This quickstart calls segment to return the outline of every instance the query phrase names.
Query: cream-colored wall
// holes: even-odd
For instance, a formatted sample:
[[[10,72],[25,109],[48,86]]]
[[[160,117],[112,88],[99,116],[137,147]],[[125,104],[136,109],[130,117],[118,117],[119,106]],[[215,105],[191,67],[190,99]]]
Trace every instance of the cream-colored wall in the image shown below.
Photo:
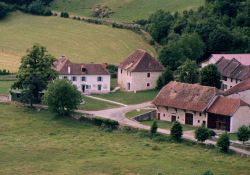
[[[148,90],[156,88],[157,85],[157,81],[162,72],[131,72],[124,70],[123,69],[121,74],[121,70],[119,67],[118,72],[118,84],[121,88],[122,90],[129,91],[139,91]],[[128,90],[128,83],[130,83],[130,90]],[[150,77],[147,77],[147,74],[150,73]],[[148,88],[147,83],[151,84],[150,85]]]
[[[247,91],[243,91],[236,94],[231,94],[233,95],[227,96],[229,97],[237,99],[241,99],[247,103],[250,104],[250,90],[245,90]]]
[[[233,132],[234,133],[238,131],[239,127],[244,126],[242,125],[250,126],[250,107],[248,106],[243,106],[239,108],[231,118],[230,127],[230,132]]]
[[[82,85],[86,85],[90,86],[90,89],[85,89],[85,93],[88,94],[99,94],[110,93],[110,82],[111,76],[109,75],[76,75],[59,75],[59,79],[63,79],[64,77],[64,76],[68,77],[66,78],[71,81],[73,85],[75,85],[80,92],[82,92]],[[97,81],[97,77],[102,77],[103,80],[101,81]],[[74,76],[78,79],[76,81],[72,81],[72,77]],[[98,85],[100,85],[102,86],[101,91],[98,90]],[[82,77],[86,77],[86,81],[82,81]]]
[[[222,89],[225,91],[231,88],[240,83],[240,80],[235,81],[237,80],[236,79],[232,79],[232,80],[231,82],[231,78],[227,78],[227,80],[226,82],[223,78],[222,83],[223,84],[227,85],[227,88],[226,89]]]
[[[205,121],[207,126],[207,114],[202,112],[200,117],[200,112],[188,111],[187,110],[185,111],[181,109],[177,109],[177,111],[173,108],[168,107],[168,108],[160,106],[160,107],[157,108],[157,118],[160,113],[160,120],[170,121],[171,123],[171,119],[172,115],[176,116],[176,121],[180,122],[181,124],[185,124],[185,113],[189,113],[193,114],[193,126],[201,126],[204,120]]]

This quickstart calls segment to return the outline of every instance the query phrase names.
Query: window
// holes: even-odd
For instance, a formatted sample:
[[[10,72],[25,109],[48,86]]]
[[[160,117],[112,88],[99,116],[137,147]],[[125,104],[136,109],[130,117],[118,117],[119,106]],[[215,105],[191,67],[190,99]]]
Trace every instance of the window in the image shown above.
[[[176,113],[177,112],[177,108],[175,108]]]
[[[101,91],[102,90],[102,86],[100,85],[98,85],[98,91]]]
[[[82,77],[82,81],[86,81],[86,77]]]
[[[199,116],[202,116],[202,113],[199,113]]]
[[[163,115],[165,118],[165,113]]]
[[[150,83],[147,83],[147,87],[150,87]]]
[[[236,78],[236,83],[237,85],[238,81]]]
[[[103,78],[101,77],[97,77],[97,81],[99,82],[103,81]]]
[[[91,85],[86,85],[86,89],[91,89]]]
[[[84,67],[81,68],[83,74],[84,73],[86,72],[86,68]]]
[[[63,79],[67,79],[67,76],[64,76]]]
[[[233,82],[233,79],[231,77],[231,82]]]
[[[120,72],[121,72],[122,75],[123,70],[122,72],[122,68]]]
[[[200,123],[200,120],[198,120],[198,123]]]
[[[227,89],[227,85],[225,84],[222,85],[224,91],[225,90]]]
[[[77,77],[75,76],[73,76],[72,79],[72,81],[77,81]]]
[[[227,81],[227,77],[224,77],[224,81]]]
[[[151,75],[150,73],[147,73],[147,74],[148,79]]]
[[[206,125],[206,121],[203,121],[202,123],[205,127]]]

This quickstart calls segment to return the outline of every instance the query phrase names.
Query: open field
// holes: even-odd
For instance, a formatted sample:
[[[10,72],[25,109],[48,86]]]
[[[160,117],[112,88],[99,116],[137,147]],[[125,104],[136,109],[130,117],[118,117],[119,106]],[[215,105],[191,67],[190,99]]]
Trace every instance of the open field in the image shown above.
[[[227,174],[228,175],[249,175],[250,171],[249,167],[250,159],[241,157],[234,155],[225,155],[216,151],[215,149],[206,149],[196,145],[178,144],[168,142],[160,143],[154,142],[148,138],[142,137],[135,133],[128,133],[120,131],[106,132],[90,124],[79,123],[73,120],[65,118],[58,118],[46,111],[32,111],[26,108],[0,104],[0,156],[0,174],[8,175],[51,174],[55,175],[64,174],[92,174],[96,175],[103,174],[107,175],[116,174],[133,174],[149,175],[162,173],[163,174],[186,175],[201,174],[205,171],[210,170],[217,175]]]
[[[9,90],[11,86],[14,82],[15,81],[0,81],[0,95],[8,95],[9,94]]]
[[[122,107],[121,106],[111,103],[107,102],[94,99],[90,98],[85,96],[84,98],[85,104],[80,105],[80,109],[88,111],[95,111],[107,109],[118,107]]]
[[[47,17],[35,16],[19,13],[12,13],[10,16],[0,22],[1,29],[0,30],[0,69],[4,68],[15,72],[18,68],[21,56],[23,56],[28,48],[31,48],[34,43],[38,43],[45,46],[51,54],[57,57],[64,55],[68,56],[72,61],[90,63],[90,62],[101,63],[112,63],[116,64],[120,62],[124,59],[136,49],[139,48],[145,49],[154,54],[155,52],[153,48],[143,40],[141,36],[131,31],[113,28],[108,26],[92,24],[86,23],[82,21],[78,21],[56,17]]]
[[[143,91],[135,93],[131,92],[127,92],[119,91],[113,93],[107,94],[94,95],[94,96],[110,100],[126,104],[137,104],[153,100],[155,98],[159,91],[157,90],[151,90],[149,91]]]
[[[203,4],[205,0],[55,0],[52,6],[55,11],[67,11],[73,14],[77,15],[90,16],[94,8],[98,5],[102,5],[110,7],[114,13],[111,16],[111,18],[116,19],[128,21],[139,19],[145,19],[151,14],[157,10],[161,9],[172,12],[186,10],[196,8]]]
[[[164,121],[157,121],[158,127],[158,128],[167,129],[171,129],[171,128],[173,124],[172,122]],[[192,126],[188,125],[182,125],[183,129],[183,131],[191,130],[195,130],[196,128]],[[140,122],[146,125],[151,126],[153,123],[153,121],[142,121],[144,122]]]

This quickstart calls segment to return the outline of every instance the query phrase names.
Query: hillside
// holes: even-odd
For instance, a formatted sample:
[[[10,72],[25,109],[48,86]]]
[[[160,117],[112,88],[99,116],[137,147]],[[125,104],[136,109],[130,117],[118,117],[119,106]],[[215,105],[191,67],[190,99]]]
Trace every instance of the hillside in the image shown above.
[[[91,24],[80,21],[76,21],[57,17],[47,17],[35,16],[19,13],[12,13],[10,16],[0,22],[1,29],[0,36],[0,69],[5,68],[13,71],[17,71],[21,56],[24,55],[26,50],[31,47],[34,43],[38,43],[44,45],[50,53],[57,57],[65,55],[72,59],[72,61],[90,63],[88,62],[103,63],[107,62],[116,64],[133,52],[136,48],[142,48],[154,53],[154,49],[143,40],[141,36],[131,31],[119,29],[114,29],[108,26]]]
[[[240,157],[235,155],[226,155],[212,149],[207,149],[198,145],[178,144],[167,142],[158,143],[151,140],[136,133],[119,131],[107,132],[92,125],[75,121],[68,118],[59,118],[55,116],[47,111],[35,111],[12,105],[6,105],[0,104],[0,156],[0,174],[9,175],[27,175],[31,174],[42,175],[46,174],[61,175],[83,174],[104,175],[118,174],[145,175],[161,174],[182,175],[191,175],[195,174],[199,175],[208,170],[212,170],[214,174],[219,175],[225,174],[230,175],[247,175],[250,173],[249,166],[249,159]]]
[[[76,15],[90,16],[92,9],[96,7],[96,5],[105,5],[111,8],[114,13],[110,18],[128,21],[139,19],[147,18],[151,14],[157,10],[161,9],[172,12],[185,10],[198,7],[204,3],[204,0],[62,0],[55,0],[52,6],[53,10],[58,11],[64,11],[64,10]]]

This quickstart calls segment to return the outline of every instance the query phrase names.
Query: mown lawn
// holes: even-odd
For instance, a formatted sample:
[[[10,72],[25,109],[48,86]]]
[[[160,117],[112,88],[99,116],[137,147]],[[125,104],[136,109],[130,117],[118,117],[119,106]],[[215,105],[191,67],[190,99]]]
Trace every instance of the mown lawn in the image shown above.
[[[225,155],[216,151],[215,149],[206,149],[196,145],[178,144],[168,142],[160,143],[154,142],[148,138],[142,137],[135,133],[128,133],[120,131],[107,132],[89,124],[79,123],[73,120],[65,118],[58,118],[46,111],[35,111],[16,106],[0,104],[0,174],[7,175],[51,174],[56,175],[62,174],[69,175],[75,174],[98,175],[102,174],[109,175],[113,174],[150,175],[162,173],[163,174],[186,175],[201,174],[205,171],[210,170],[217,175],[249,175],[250,171],[249,167],[250,159],[241,157],[234,155]]]
[[[172,12],[193,9],[195,9],[203,4],[204,4],[204,0],[55,0],[52,6],[54,10],[59,11],[67,11],[73,14],[78,15],[91,16],[93,9],[98,5],[102,5],[110,7],[114,13],[113,13],[110,18],[122,20],[129,21],[140,19],[146,19],[151,14],[157,10],[161,9]]]
[[[85,96],[84,99],[85,103],[80,105],[80,107],[79,108],[83,110],[90,111],[95,111],[107,109],[111,108],[120,107],[121,107],[121,106],[111,103],[107,102],[94,99],[90,98]]]
[[[99,25],[87,23],[70,19],[65,19],[57,17],[50,17],[34,16],[17,12],[19,13],[13,13],[5,19],[0,21],[1,30],[0,35],[0,69],[4,68],[9,70],[12,72],[17,72],[21,57],[25,54],[27,49],[31,48],[34,43],[38,43],[46,47],[51,54],[58,58],[60,55],[65,55],[73,61],[78,62],[88,63],[92,62],[97,63],[103,63],[118,64],[135,50],[141,48],[149,51],[150,53],[155,54],[153,47],[146,43],[142,37],[134,32],[128,30],[116,29],[109,26]]]
[[[9,90],[11,86],[14,82],[15,81],[0,81],[0,95],[8,95],[9,94]]]
[[[158,128],[167,129],[171,129],[171,128],[173,124],[172,122],[164,121],[158,121],[157,119]],[[195,130],[196,128],[192,126],[186,125],[182,125],[183,129],[183,131],[191,130]],[[140,122],[146,125],[151,126],[153,122],[154,121],[142,121],[144,122]]]
[[[114,101],[126,104],[137,104],[153,100],[155,98],[159,91],[157,90],[152,90],[148,91],[143,91],[135,93],[131,92],[127,92],[119,91],[113,93],[107,94],[96,95],[94,96],[98,97]]]
[[[131,111],[125,114],[126,117],[128,118],[132,118],[139,115],[144,114],[153,110],[148,109],[139,109],[141,110],[137,110]]]

